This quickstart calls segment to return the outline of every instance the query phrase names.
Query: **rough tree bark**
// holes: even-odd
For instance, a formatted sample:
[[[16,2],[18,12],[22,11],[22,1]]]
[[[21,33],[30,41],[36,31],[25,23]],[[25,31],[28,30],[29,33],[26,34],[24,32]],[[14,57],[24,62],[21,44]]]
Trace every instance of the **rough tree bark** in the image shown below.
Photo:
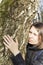
[[[34,19],[36,12],[37,14],[38,4],[38,0],[3,0],[1,4],[0,5],[0,65],[13,65],[9,57],[11,54],[11,53],[3,44],[3,36],[9,34],[11,37],[12,35],[12,37],[15,41],[15,37],[17,37],[19,44],[19,50],[20,50],[23,57],[24,58],[25,57],[26,49],[25,50],[28,40],[29,28],[31,24],[33,19]]]

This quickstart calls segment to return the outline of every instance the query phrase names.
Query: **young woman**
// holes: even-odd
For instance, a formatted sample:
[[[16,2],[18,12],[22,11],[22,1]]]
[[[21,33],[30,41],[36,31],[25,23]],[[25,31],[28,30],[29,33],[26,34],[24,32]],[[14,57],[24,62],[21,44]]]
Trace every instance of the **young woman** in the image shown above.
[[[43,65],[43,23],[40,22],[32,24],[29,30],[29,38],[28,43],[26,49],[27,50],[25,60],[23,59],[21,54],[19,50],[18,49],[18,42],[16,38],[16,42],[14,41],[13,40],[9,35],[4,35],[3,40],[4,38],[3,44],[4,42],[4,45],[8,47],[9,50],[13,53],[12,57],[9,58],[11,58],[14,65]]]

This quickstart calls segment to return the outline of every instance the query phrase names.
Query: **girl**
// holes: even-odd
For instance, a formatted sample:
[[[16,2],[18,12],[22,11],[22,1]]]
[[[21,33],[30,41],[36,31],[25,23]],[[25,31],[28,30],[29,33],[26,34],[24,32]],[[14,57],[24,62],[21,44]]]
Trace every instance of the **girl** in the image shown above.
[[[37,22],[39,23],[33,23],[30,28],[29,31],[29,38],[28,43],[26,48],[27,52],[26,53],[25,60],[23,59],[21,54],[19,50],[18,49],[18,42],[16,38],[16,42],[14,41],[13,40],[9,35],[4,35],[3,40],[4,38],[3,44],[4,42],[4,45],[8,47],[8,48],[12,53],[13,54],[12,57],[10,57],[14,65],[43,65],[43,23],[41,22]]]

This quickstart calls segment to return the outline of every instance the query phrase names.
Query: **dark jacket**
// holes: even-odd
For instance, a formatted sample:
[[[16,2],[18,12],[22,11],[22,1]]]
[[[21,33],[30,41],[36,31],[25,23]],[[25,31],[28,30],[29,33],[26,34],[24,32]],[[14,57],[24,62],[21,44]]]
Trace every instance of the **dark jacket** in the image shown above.
[[[12,57],[10,57],[14,65],[43,65],[43,49],[39,49],[36,47],[32,45],[31,46],[28,42],[27,49],[26,47],[27,51],[25,59],[25,61],[22,57],[20,52],[18,55],[15,56],[13,54]]]

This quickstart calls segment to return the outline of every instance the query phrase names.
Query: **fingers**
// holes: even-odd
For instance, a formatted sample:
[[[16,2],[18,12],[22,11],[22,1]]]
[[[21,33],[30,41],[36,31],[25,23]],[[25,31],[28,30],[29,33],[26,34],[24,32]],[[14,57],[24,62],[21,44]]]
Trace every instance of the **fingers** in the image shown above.
[[[4,41],[8,44],[9,44],[8,39],[7,41],[6,37],[3,37]]]
[[[3,38],[5,41],[7,40],[9,42],[13,41],[13,39],[11,38],[11,36],[8,35],[3,36]],[[6,40],[5,39],[6,39]]]
[[[6,43],[6,44],[11,45],[13,43],[15,43],[11,37],[12,36],[6,35],[4,35],[3,38]]]
[[[8,39],[12,41],[14,40],[10,37],[12,36],[7,35],[7,37],[10,38]]]
[[[17,38],[15,39],[16,41],[17,42],[13,41],[14,40],[10,37],[12,36],[6,35],[4,37],[3,35],[4,43],[5,43],[10,46],[13,44],[14,46],[14,44],[18,44],[18,42]]]
[[[4,45],[9,48],[9,47],[4,41],[3,43]]]
[[[8,36],[5,35],[3,38],[5,42],[4,43],[8,44],[6,45],[11,45],[11,41],[8,37]]]

